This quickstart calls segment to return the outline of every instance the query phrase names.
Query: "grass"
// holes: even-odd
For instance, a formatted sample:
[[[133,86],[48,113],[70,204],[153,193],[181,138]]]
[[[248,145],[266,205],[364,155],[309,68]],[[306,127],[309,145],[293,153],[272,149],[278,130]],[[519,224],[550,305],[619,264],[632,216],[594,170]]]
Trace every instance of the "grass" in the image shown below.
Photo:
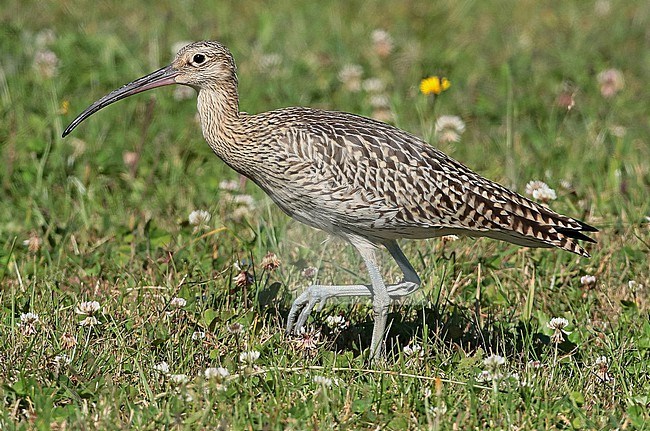
[[[648,107],[650,8],[647,3],[610,0],[591,2],[401,2],[375,1],[338,3],[166,1],[153,2],[6,2],[1,10],[0,105],[3,120],[0,126],[0,349],[0,429],[649,429],[650,347],[650,229],[650,157]],[[390,359],[371,366],[366,357],[372,321],[368,302],[330,303],[310,320],[311,337],[287,338],[282,330],[292,298],[313,280],[302,276],[304,268],[316,266],[318,283],[365,282],[365,269],[353,249],[286,218],[250,181],[234,192],[219,187],[222,180],[240,181],[206,146],[194,118],[195,100],[173,98],[174,90],[161,89],[124,101],[95,115],[64,141],[60,133],[73,116],[103,94],[168,62],[175,41],[219,38],[231,48],[239,65],[241,108],[251,113],[295,104],[373,115],[369,93],[347,91],[336,76],[346,64],[360,64],[366,78],[381,78],[397,126],[421,136],[480,173],[522,192],[527,181],[541,179],[559,192],[552,208],[583,219],[601,229],[589,260],[554,250],[531,250],[489,240],[423,241],[405,243],[405,250],[424,281],[414,298],[391,309]],[[437,116],[459,114],[468,125],[460,143],[437,143],[432,129]],[[453,86],[434,102],[416,91],[421,77],[447,75]],[[596,74],[611,67],[623,71],[625,87],[610,99],[601,94]],[[393,51],[384,59],[373,49],[371,32],[385,28],[395,41]],[[34,67],[35,56],[47,48],[59,58],[55,75],[48,77]],[[99,301],[98,326],[78,325],[86,316],[74,312],[82,301]],[[495,353],[507,360],[491,372],[502,378],[481,380],[485,359]],[[548,321],[561,316],[570,322],[561,342],[554,344]],[[209,229],[190,226],[187,215],[197,208],[210,211]],[[251,286],[237,287],[235,261],[255,277]],[[226,380],[203,377],[207,367],[225,367],[231,375]],[[281,258],[279,269],[266,270],[261,263],[269,251]],[[254,349],[261,355],[252,365],[241,365],[239,354]],[[400,276],[386,255],[381,263],[389,280]],[[563,91],[575,98],[570,111],[556,102]],[[188,378],[172,377],[155,369],[161,362]],[[20,322],[23,313],[37,313],[41,321],[30,326]],[[235,195],[252,195],[255,205],[245,208]],[[347,325],[340,330],[327,316],[344,316]],[[593,287],[581,286],[583,274],[597,277]],[[173,307],[174,297],[187,299],[183,308]],[[241,334],[228,329],[234,322],[244,325]],[[46,28],[55,34],[44,42]]]

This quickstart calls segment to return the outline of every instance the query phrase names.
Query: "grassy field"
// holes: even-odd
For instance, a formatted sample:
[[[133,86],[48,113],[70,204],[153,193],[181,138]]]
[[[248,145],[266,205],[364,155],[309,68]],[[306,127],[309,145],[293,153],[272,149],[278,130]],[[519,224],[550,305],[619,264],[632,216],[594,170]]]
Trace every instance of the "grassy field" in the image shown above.
[[[0,360],[0,429],[267,429],[477,429],[650,429],[650,108],[650,4],[646,1],[409,1],[293,2],[179,0],[117,2],[5,0],[0,11]],[[379,117],[422,137],[467,166],[524,194],[527,182],[541,179],[557,192],[551,208],[599,227],[589,260],[556,250],[525,249],[492,240],[465,238],[404,243],[404,249],[424,281],[420,292],[392,309],[388,361],[369,365],[367,352],[372,324],[369,302],[330,303],[310,320],[308,333],[287,338],[282,329],[293,297],[311,283],[366,283],[364,263],[350,247],[287,218],[250,181],[245,183],[212,154],[200,135],[193,94],[164,88],[128,99],[93,116],[64,140],[61,130],[87,105],[114,88],[168,63],[179,41],[217,38],[231,48],[238,63],[242,111],[255,112],[299,104]],[[459,142],[442,139],[434,126],[441,115],[458,115],[466,125]],[[420,79],[432,75],[447,76],[452,86],[434,99],[419,92]],[[381,257],[387,280],[398,279],[399,271],[387,256]],[[205,210],[211,217],[198,225],[190,222],[191,212]],[[568,320],[564,332],[548,327],[554,317]]]

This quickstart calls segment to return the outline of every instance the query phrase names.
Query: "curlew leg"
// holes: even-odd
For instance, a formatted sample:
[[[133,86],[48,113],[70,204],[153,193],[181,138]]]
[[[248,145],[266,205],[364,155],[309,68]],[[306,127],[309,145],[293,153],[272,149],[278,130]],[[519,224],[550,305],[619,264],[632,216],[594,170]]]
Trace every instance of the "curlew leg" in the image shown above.
[[[409,294],[418,289],[421,282],[421,280],[395,240],[384,243],[384,245],[387,249],[402,271],[404,276],[402,282],[394,286],[402,286],[402,290],[406,292],[399,296],[404,296]]]
[[[374,324],[373,328],[370,352],[370,357],[374,358],[383,356],[384,348],[384,334],[387,320],[388,310],[390,303],[390,299],[387,288],[380,273],[376,258],[376,249],[374,245],[367,246],[355,244],[363,259],[367,267],[370,276],[373,310]]]
[[[404,279],[399,283],[386,286],[380,274],[376,259],[376,249],[374,245],[363,240],[351,239],[352,243],[360,253],[367,267],[371,280],[371,285],[313,285],[309,287],[294,301],[289,314],[286,329],[287,333],[300,332],[314,307],[318,304],[320,309],[328,298],[340,298],[354,296],[372,296],[375,322],[371,347],[371,351],[374,355],[381,354],[389,299],[399,299],[417,290],[420,284],[420,280],[417,274],[399,247],[396,241],[388,241],[383,244],[388,250],[404,274]]]

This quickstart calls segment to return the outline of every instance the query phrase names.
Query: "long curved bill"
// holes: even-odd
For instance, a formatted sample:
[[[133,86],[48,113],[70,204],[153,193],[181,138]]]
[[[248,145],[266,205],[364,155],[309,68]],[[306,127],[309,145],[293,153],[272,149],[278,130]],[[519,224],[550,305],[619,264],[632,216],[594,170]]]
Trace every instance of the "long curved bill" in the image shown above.
[[[62,137],[66,136],[74,130],[80,123],[93,114],[103,108],[115,102],[132,95],[154,88],[168,85],[175,84],[175,78],[179,72],[170,65],[160,69],[127,84],[118,89],[113,91],[92,104],[72,121],[63,132]]]

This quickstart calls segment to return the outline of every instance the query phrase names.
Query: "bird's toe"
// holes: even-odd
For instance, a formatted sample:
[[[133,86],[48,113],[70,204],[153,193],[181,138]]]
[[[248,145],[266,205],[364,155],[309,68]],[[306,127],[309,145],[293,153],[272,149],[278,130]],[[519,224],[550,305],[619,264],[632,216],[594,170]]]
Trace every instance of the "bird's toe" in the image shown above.
[[[305,324],[311,313],[311,312],[318,301],[316,298],[311,298],[307,304],[303,308],[299,316],[295,326],[295,333],[299,334],[303,329]]]
[[[298,333],[302,325],[299,323],[301,318],[298,318],[298,322],[296,322],[296,318],[299,312],[301,317],[303,313],[305,306],[309,303],[310,299],[309,290],[306,290],[294,301],[292,305],[287,319],[287,323],[285,331],[287,334]]]

